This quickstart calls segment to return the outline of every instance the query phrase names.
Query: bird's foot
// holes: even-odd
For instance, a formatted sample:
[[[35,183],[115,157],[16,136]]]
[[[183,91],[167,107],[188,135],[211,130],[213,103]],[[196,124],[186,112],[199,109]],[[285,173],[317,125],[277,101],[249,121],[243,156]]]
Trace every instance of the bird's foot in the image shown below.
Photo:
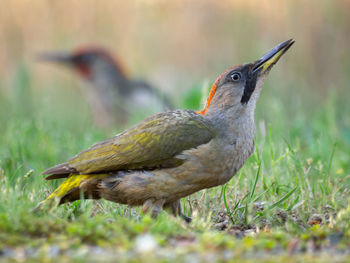
[[[189,223],[193,220],[189,217],[188,217],[182,213],[182,209],[180,200],[178,200],[171,203],[167,204],[167,207],[171,209],[172,214],[176,217],[176,216],[180,216],[188,223]]]
[[[163,206],[165,202],[165,200],[163,199],[156,200],[154,199],[149,199],[144,202],[142,209],[144,213],[147,213],[151,211],[151,214],[152,218],[157,218],[158,214],[163,210]]]

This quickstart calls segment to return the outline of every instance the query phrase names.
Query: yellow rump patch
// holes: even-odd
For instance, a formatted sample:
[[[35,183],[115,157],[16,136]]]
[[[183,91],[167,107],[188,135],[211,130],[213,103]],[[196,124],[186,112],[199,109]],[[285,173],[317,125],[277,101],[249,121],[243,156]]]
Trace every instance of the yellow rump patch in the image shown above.
[[[45,201],[52,199],[60,199],[65,195],[72,189],[79,187],[82,182],[89,179],[99,179],[108,176],[108,174],[93,174],[95,175],[87,174],[72,174],[48,197]]]

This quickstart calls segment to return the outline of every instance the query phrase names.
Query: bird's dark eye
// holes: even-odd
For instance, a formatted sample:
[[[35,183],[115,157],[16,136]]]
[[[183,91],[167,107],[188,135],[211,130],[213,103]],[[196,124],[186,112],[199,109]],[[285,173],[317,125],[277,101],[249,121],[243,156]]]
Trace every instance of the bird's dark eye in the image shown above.
[[[241,78],[241,74],[239,72],[235,72],[231,74],[231,80],[235,82],[239,81]]]

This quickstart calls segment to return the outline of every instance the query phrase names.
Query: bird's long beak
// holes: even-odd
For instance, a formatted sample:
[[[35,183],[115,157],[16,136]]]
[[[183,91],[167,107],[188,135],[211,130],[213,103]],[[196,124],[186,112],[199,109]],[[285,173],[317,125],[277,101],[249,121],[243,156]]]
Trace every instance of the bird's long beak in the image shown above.
[[[254,69],[253,67],[254,72],[258,72],[261,74],[270,70],[272,67],[287,50],[292,46],[295,41],[291,39],[279,44],[271,50],[258,60],[255,62]]]
[[[66,65],[71,65],[73,62],[72,57],[70,54],[63,52],[43,52],[39,54],[38,54],[36,58],[38,61],[43,62],[51,62]]]

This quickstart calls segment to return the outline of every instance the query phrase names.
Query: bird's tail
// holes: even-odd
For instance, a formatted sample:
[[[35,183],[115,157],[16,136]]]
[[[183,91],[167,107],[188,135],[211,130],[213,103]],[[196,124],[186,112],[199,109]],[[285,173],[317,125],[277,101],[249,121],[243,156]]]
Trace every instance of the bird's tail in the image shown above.
[[[100,181],[102,179],[108,176],[108,174],[70,174],[62,184],[43,201],[38,204],[33,210],[38,210],[44,206],[51,207],[58,204],[62,204],[66,202],[72,202],[78,200],[82,197],[86,199],[99,199],[100,197],[99,193],[97,190],[97,185]]]

